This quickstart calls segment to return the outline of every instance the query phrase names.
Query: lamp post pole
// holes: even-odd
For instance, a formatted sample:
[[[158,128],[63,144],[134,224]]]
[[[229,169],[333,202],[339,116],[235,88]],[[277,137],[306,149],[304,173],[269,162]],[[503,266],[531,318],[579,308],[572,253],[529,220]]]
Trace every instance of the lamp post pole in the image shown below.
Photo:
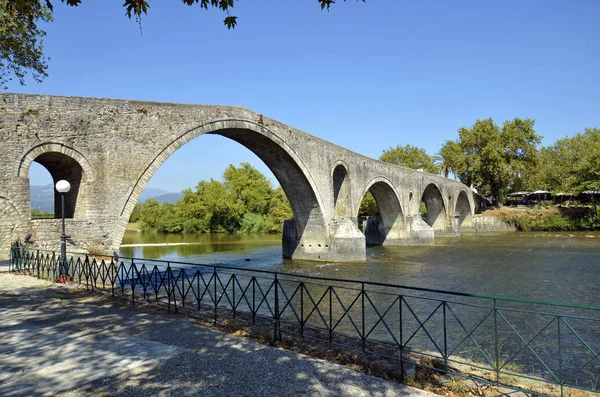
[[[61,180],[56,183],[56,189],[61,195],[61,215],[62,221],[61,244],[61,259],[59,267],[59,271],[58,282],[64,282],[68,281],[68,272],[66,256],[66,240],[67,236],[65,233],[65,194],[69,192],[71,186],[68,181]]]

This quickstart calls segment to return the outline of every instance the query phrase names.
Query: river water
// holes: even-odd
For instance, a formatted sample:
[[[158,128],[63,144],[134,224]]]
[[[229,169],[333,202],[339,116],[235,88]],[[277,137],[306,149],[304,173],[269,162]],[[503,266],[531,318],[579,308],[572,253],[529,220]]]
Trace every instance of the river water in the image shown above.
[[[559,233],[521,232],[465,234],[459,237],[437,238],[434,246],[369,247],[367,251],[367,261],[354,263],[328,263],[282,260],[280,235],[246,235],[242,234],[194,235],[166,235],[127,231],[122,245],[153,244],[186,244],[182,245],[124,247],[120,248],[121,256],[209,264],[221,264],[238,267],[280,271],[308,275],[382,282],[468,293],[600,306],[600,232],[563,232]]]
[[[481,295],[519,298],[600,307],[600,232],[542,233],[530,232],[480,233],[451,238],[437,238],[434,246],[371,247],[367,249],[367,261],[351,263],[329,263],[281,260],[281,235],[171,235],[147,234],[127,231],[120,251],[123,257],[145,258],[150,266],[153,259],[201,264],[220,264],[245,269],[271,270],[302,275],[378,282]],[[375,327],[371,339],[393,344],[390,335],[394,333],[413,351],[427,352],[436,351],[430,339],[454,349],[451,357],[487,365],[482,350],[492,359],[505,360],[530,375],[550,379],[564,372],[565,383],[598,389],[597,376],[600,372],[600,360],[594,358],[594,352],[600,351],[600,310],[499,301],[499,316],[490,315],[491,300],[466,299],[462,305],[460,296],[427,293],[384,287],[376,293],[369,285],[369,297],[384,315],[389,333],[381,326]],[[357,283],[354,287],[335,286],[336,293],[348,308],[360,291]],[[318,306],[332,318],[340,318],[340,306],[330,299],[319,300]],[[366,306],[364,317],[369,325],[377,324],[379,316],[368,312],[369,305],[364,303],[353,306],[353,311]],[[312,285],[310,293],[317,299],[323,295],[325,286]],[[340,325],[339,331],[352,334],[354,328],[349,323]],[[448,299],[448,311],[439,308],[437,299]],[[318,317],[314,314],[307,323],[322,326]],[[471,330],[478,344],[469,342],[466,330]],[[405,303],[390,302],[401,293]],[[561,344],[569,347],[558,355]],[[291,295],[296,283],[287,290]],[[353,318],[360,318],[360,314],[354,311]],[[418,321],[425,321],[421,328]]]

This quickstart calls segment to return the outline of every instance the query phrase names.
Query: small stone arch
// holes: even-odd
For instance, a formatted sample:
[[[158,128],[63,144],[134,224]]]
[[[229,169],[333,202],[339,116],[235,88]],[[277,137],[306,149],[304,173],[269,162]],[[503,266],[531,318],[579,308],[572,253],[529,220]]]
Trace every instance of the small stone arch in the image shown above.
[[[71,185],[71,190],[65,194],[65,218],[83,218],[86,216],[88,207],[88,188],[91,181],[92,174],[90,165],[86,158],[79,152],[69,147],[59,143],[44,143],[31,148],[22,158],[16,171],[17,177],[28,178],[29,169],[33,161],[37,162],[43,166],[48,170],[52,177],[54,184],[61,179],[67,180]],[[61,194],[55,191],[54,206],[54,213],[56,218],[62,217]]]
[[[379,211],[378,215],[370,216],[367,220],[364,231],[367,244],[372,245],[380,245],[384,244],[391,234],[395,238],[405,237],[405,224],[402,206],[397,192],[390,181],[384,178],[376,178],[370,182],[362,193],[361,197],[364,197],[370,191],[376,202]]]
[[[461,190],[457,197],[456,206],[455,212],[459,214],[458,227],[473,227],[473,218],[471,206],[470,202],[466,193],[464,190]]]
[[[350,217],[351,210],[350,205],[350,179],[348,175],[347,168],[343,162],[337,162],[332,174],[334,206],[334,215],[337,217]]]
[[[426,208],[427,214],[424,221],[435,230],[448,230],[448,220],[445,202],[441,191],[435,182],[430,182],[423,191],[422,198]]]

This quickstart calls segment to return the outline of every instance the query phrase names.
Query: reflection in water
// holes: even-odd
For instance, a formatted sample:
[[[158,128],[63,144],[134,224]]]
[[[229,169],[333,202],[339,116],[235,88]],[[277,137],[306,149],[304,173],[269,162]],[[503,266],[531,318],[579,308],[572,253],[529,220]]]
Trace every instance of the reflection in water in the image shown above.
[[[515,297],[593,305],[600,306],[600,232],[560,233],[515,233],[469,234],[453,238],[438,238],[434,246],[404,247],[372,247],[367,250],[368,260],[364,262],[344,264],[281,260],[281,235],[208,234],[200,235],[170,235],[137,233],[128,231],[122,244],[145,243],[195,243],[190,245],[121,248],[121,256],[212,264],[224,264],[237,267],[266,269],[309,275],[382,282],[478,294]]]

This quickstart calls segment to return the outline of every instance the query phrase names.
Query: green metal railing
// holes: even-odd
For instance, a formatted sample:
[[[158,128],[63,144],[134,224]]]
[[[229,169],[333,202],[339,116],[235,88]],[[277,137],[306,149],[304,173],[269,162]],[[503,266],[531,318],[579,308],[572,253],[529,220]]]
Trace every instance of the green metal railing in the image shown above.
[[[228,317],[254,324],[272,326],[274,340],[278,340],[283,332],[367,352],[398,361],[405,372],[407,365],[425,367],[467,378],[541,395],[571,395],[578,390],[600,393],[600,307],[478,295],[391,284],[308,276],[261,270],[252,270],[223,266],[147,260],[136,258],[108,258],[99,260],[78,254],[67,254],[68,273],[72,280],[90,289],[98,289],[128,296],[133,304],[138,300],[161,302],[176,311],[183,307],[211,316],[215,322]],[[10,270],[56,280],[61,259],[53,252],[29,251],[12,245]]]

